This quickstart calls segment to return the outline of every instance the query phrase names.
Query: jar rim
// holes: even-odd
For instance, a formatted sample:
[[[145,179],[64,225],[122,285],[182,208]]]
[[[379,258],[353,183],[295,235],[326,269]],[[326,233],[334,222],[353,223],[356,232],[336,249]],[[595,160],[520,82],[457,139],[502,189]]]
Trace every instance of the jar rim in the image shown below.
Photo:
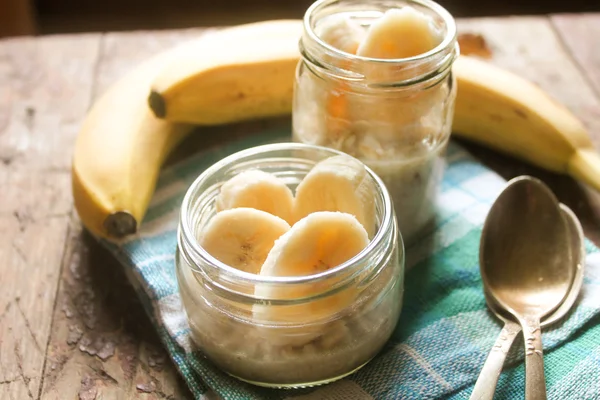
[[[327,147],[297,143],[286,142],[257,146],[237,152],[226,157],[214,164],[197,177],[188,189],[184,197],[181,208],[178,238],[178,247],[184,251],[184,256],[192,256],[191,269],[197,272],[204,272],[192,267],[201,263],[195,261],[200,259],[220,273],[228,276],[244,283],[257,284],[286,284],[295,285],[310,284],[337,277],[344,273],[354,265],[362,263],[366,266],[356,273],[362,273],[368,265],[366,261],[374,249],[378,248],[388,236],[387,232],[393,228],[394,220],[391,198],[383,182],[369,167],[365,165],[367,172],[375,182],[376,189],[383,199],[383,213],[378,230],[367,246],[359,253],[350,259],[335,267],[325,271],[310,275],[286,277],[270,276],[263,276],[239,270],[220,261],[208,253],[197,241],[191,225],[192,219],[190,215],[194,201],[197,197],[203,185],[210,177],[234,163],[240,158],[271,151],[298,150],[313,150],[329,153],[333,156],[338,155],[352,156],[337,150]],[[398,231],[398,242],[402,243],[401,233]],[[351,274],[350,278],[356,274]]]
[[[348,53],[338,49],[322,40],[315,32],[311,23],[311,17],[315,12],[332,4],[341,0],[317,0],[306,10],[303,20],[303,28],[306,34],[315,42],[337,56],[348,60],[368,62],[385,65],[399,65],[413,63],[423,61],[438,55],[447,49],[456,42],[457,34],[457,30],[456,23],[453,17],[444,7],[432,0],[402,0],[408,3],[413,3],[428,8],[441,16],[448,30],[442,41],[434,48],[424,53],[411,57],[401,58],[385,59],[366,57]]]

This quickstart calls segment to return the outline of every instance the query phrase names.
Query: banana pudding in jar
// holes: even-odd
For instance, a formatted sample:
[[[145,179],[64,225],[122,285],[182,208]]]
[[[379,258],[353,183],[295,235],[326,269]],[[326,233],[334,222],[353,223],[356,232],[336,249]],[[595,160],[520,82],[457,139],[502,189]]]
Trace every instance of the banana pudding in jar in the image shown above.
[[[428,0],[319,0],[309,8],[304,18],[304,33],[300,43],[302,58],[298,66],[294,92],[293,121],[293,141],[336,148],[361,160],[380,176],[392,196],[401,233],[406,244],[414,240],[433,218],[436,193],[444,171],[444,153],[451,130],[456,88],[450,67],[458,55],[455,23],[450,14],[438,4]]]
[[[208,169],[192,184],[183,201],[180,217],[176,263],[179,289],[194,341],[203,354],[228,374],[256,385],[285,388],[319,385],[339,379],[357,370],[374,357],[390,337],[399,318],[402,303],[404,264],[403,242],[398,231],[392,201],[381,179],[355,158],[329,148],[293,143],[283,143],[256,147],[229,156]]]

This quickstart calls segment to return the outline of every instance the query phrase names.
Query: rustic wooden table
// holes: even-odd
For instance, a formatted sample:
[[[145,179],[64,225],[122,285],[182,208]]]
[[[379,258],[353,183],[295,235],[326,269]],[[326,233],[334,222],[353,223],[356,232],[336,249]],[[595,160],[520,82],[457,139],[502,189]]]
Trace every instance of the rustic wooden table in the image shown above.
[[[85,113],[95,98],[128,69],[150,55],[199,34],[200,30],[91,34],[7,39],[0,42],[0,399],[184,399],[191,397],[162,348],[152,327],[118,263],[83,231],[73,209],[70,185],[70,167],[72,146]],[[593,137],[595,145],[600,149],[600,14],[472,19],[459,21],[460,31],[481,34],[491,50],[492,61],[533,80],[566,105],[585,122]],[[551,174],[473,145],[467,145],[471,151],[506,178],[526,173],[541,177],[579,217],[589,238],[600,246],[600,195],[566,177]],[[198,134],[187,148],[193,148],[218,139]],[[238,134],[244,130],[244,125],[234,128]]]

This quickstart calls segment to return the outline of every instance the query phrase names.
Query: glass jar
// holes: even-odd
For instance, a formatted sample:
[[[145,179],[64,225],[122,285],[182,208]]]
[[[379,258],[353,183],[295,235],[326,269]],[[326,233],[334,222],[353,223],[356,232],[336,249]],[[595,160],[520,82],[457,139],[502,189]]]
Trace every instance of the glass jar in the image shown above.
[[[296,75],[293,111],[293,141],[335,148],[353,156],[365,163],[381,177],[392,196],[400,230],[405,243],[410,243],[434,217],[435,199],[444,168],[444,154],[451,130],[456,92],[455,79],[451,72],[451,67],[459,52],[456,36],[456,27],[452,16],[438,4],[428,0],[319,0],[309,8],[304,18],[304,33],[299,45],[302,56]],[[388,9],[409,6],[431,18],[441,40],[440,44],[430,51],[414,57],[401,59],[377,59],[357,56],[337,49],[326,43],[320,36],[332,18],[348,18],[361,27],[368,27]]]
[[[223,183],[243,171],[257,168],[278,176],[293,190],[314,165],[321,160],[340,153],[331,149],[294,143],[284,143],[256,147],[231,155],[209,168],[192,184],[183,201],[180,217],[176,266],[180,293],[194,341],[201,351],[215,364],[230,375],[254,384],[271,387],[301,387],[321,384],[336,380],[357,370],[369,361],[382,347],[391,335],[400,315],[403,291],[404,251],[395,220],[391,199],[381,180],[369,170],[375,185],[377,232],[366,248],[355,257],[336,267],[314,275],[290,277],[268,277],[241,271],[220,262],[200,246],[197,238],[215,215],[215,200]],[[294,293],[310,293],[303,298],[286,299],[256,295],[255,290],[259,285],[279,289],[272,292],[282,294],[281,287]],[[315,307],[332,312],[307,312],[308,307],[315,311]],[[337,306],[319,308],[328,302]],[[264,313],[266,307],[272,312]]]

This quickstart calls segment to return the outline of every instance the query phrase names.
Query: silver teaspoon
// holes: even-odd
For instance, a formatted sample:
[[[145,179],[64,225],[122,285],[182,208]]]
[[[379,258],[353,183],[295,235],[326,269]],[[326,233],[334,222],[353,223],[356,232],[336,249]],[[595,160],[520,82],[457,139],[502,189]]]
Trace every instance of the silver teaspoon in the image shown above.
[[[520,325],[512,320],[487,294],[486,299],[488,306],[495,316],[504,322],[504,326],[485,362],[469,400],[492,400],[494,395],[499,377],[508,352],[521,329]],[[574,280],[570,290],[562,304],[551,314],[545,317],[541,323],[541,327],[546,327],[558,321],[566,315],[573,305],[579,294],[583,282],[585,259],[586,255],[583,230],[577,217],[566,205],[560,204],[561,211],[569,229],[573,259],[572,266],[575,270]]]
[[[510,313],[519,323],[523,331],[525,342],[525,396],[526,400],[543,400],[547,398],[546,392],[540,322],[543,317],[552,312],[563,302],[572,284],[574,276],[574,268],[569,268],[572,259],[569,233],[558,202],[552,192],[539,180],[525,176],[511,180],[493,204],[486,219],[482,234],[480,250],[480,271],[486,292],[500,307]]]

